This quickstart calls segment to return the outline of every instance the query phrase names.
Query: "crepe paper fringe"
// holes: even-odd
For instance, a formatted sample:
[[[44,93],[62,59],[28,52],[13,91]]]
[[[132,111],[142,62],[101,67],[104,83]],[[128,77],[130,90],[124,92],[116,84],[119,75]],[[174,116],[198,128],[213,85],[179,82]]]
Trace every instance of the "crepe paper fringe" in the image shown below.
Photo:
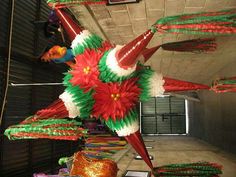
[[[111,156],[109,153],[108,155],[103,152],[102,153],[94,154],[87,153],[83,151],[81,152],[84,152],[86,157],[100,159],[110,159],[111,157]]]
[[[102,159],[107,158],[111,158],[112,155],[120,150],[125,149],[126,147],[127,142],[118,137],[107,136],[103,135],[91,135],[90,137],[85,139],[85,148],[81,151],[84,152],[86,156],[91,157]],[[110,135],[108,134],[107,134],[105,135]]]
[[[229,77],[231,78],[226,78],[218,79],[214,81],[211,87],[211,90],[215,91],[217,93],[233,92],[236,92],[236,77]]]
[[[120,77],[124,76],[126,77],[132,74],[136,69],[136,62],[132,64],[128,64],[128,66],[124,66],[121,62],[121,60],[123,61],[132,61],[133,59],[137,60],[136,59],[134,55],[131,60],[128,60],[130,59],[123,57],[126,55],[127,57],[127,53],[134,52],[134,51],[131,52],[128,45],[128,49],[127,50],[127,46],[116,45],[109,53],[107,56],[106,63],[107,67],[114,73]],[[126,53],[123,55],[119,56],[120,52]],[[128,50],[130,51],[125,51]],[[120,57],[122,56],[123,58]]]
[[[162,75],[159,73],[154,72],[152,76],[148,79],[148,84],[150,85],[149,92],[150,96],[153,97],[162,96],[165,90],[163,86],[165,82]]]
[[[43,139],[47,139],[62,140],[71,140],[75,141],[79,139],[80,136],[82,136],[82,134],[80,135],[77,134],[76,136],[72,135],[64,135],[54,136],[41,133],[35,133],[19,132],[21,133],[17,133],[12,135],[14,138],[10,140],[28,139],[39,139],[39,138]]]
[[[104,138],[106,137],[102,138],[98,137],[100,138],[93,138],[89,137],[87,138],[86,139],[86,143],[98,143],[102,142],[108,144],[106,143],[115,144],[118,142],[120,142],[120,141],[119,137],[114,137],[118,139],[113,139],[112,137],[110,138],[111,137]]]
[[[93,147],[92,149],[99,151],[114,151],[117,150],[115,151],[120,150],[124,149],[124,147]],[[91,148],[91,147],[90,146],[90,148]]]
[[[154,73],[154,71],[150,69],[148,69],[142,68],[139,72],[138,78],[139,76],[138,84],[141,89],[141,93],[139,97],[139,98],[141,102],[148,101],[151,97],[149,90],[150,90],[150,85],[148,84],[148,80]]]
[[[72,95],[73,102],[77,105],[76,106],[80,108],[80,117],[82,118],[86,118],[90,116],[92,108],[94,104],[94,101],[92,97],[93,91],[93,90],[86,92],[78,86],[73,86],[70,82],[72,76],[69,72],[71,71],[69,71],[64,78],[64,80],[63,82],[66,87],[68,87],[64,90]]]
[[[138,118],[137,120],[133,122],[129,125],[125,127],[124,126],[121,130],[117,130],[116,132],[118,136],[122,137],[126,137],[138,131],[139,131],[139,123]]]
[[[46,138],[50,139],[71,140],[76,140],[80,138],[86,134],[86,130],[82,128],[80,128],[81,122],[75,121],[74,120],[70,121],[66,119],[49,119],[45,120],[37,120],[39,121],[23,124],[23,123],[16,125],[11,126],[6,129],[4,133],[10,140],[23,139],[29,139]]]
[[[125,145],[127,143],[124,141],[117,141],[115,142],[101,142],[87,143],[86,142],[85,147],[101,147],[99,146],[108,147],[112,147],[121,145]]]
[[[198,34],[202,35],[217,34],[231,34],[236,33],[236,20],[235,22],[236,14],[236,9],[230,9],[232,10],[227,10],[215,12],[207,12],[191,14],[187,14],[174,16],[165,17],[158,20],[154,25],[157,28],[158,32],[165,33],[165,32],[176,33],[194,34],[198,35]]]
[[[100,135],[102,136],[98,135],[99,136],[93,135],[92,136],[92,137],[88,135],[88,139],[87,137],[86,142],[89,143],[102,142],[100,141],[105,142],[109,142],[118,141],[121,139],[118,137],[111,137],[111,135],[109,136]]]
[[[222,166],[215,163],[203,162],[197,162],[199,163],[194,163],[176,164],[165,165],[163,166],[154,168],[153,172],[154,176],[159,177],[177,177],[188,176],[192,176],[216,177],[222,173],[221,168],[222,170]]]
[[[133,124],[133,122],[137,121],[138,115],[137,111],[134,108],[133,110],[131,109],[124,118],[120,119],[121,120],[117,119],[115,122],[112,118],[110,118],[106,121],[105,122],[106,125],[113,131],[119,131],[126,127],[127,127]]]
[[[100,73],[99,77],[101,81],[106,82],[121,82],[125,80],[135,76],[135,72],[131,71],[130,73],[127,73],[127,75],[120,76],[114,72],[107,66],[107,61],[109,53],[113,50],[108,50],[110,51],[105,52],[101,59],[99,63],[99,69]]]
[[[76,106],[76,105],[73,101],[73,99],[71,94],[65,91],[65,92],[60,95],[59,98],[63,101],[66,108],[68,112],[68,117],[70,118],[74,118],[80,115],[80,107]]]
[[[139,99],[141,102],[146,101],[148,101],[151,97],[155,96],[159,96],[163,95],[164,91],[165,91],[163,85],[164,85],[164,81],[162,75],[157,73],[150,69],[145,68],[140,64],[141,69],[137,72],[139,72],[138,77],[139,77],[138,84],[139,88],[141,88],[141,94],[139,95]]]
[[[88,49],[97,49],[102,47],[102,43],[103,39],[98,36],[94,34],[89,33],[87,30],[83,30],[82,33],[78,34],[74,40],[73,41],[71,46],[73,55],[76,56],[76,55],[84,53],[85,50]]]
[[[204,38],[202,39],[197,39],[181,41],[177,42],[173,42],[160,45],[163,50],[171,51],[186,52],[200,53],[203,52],[211,52],[216,50],[217,45],[214,38]]]

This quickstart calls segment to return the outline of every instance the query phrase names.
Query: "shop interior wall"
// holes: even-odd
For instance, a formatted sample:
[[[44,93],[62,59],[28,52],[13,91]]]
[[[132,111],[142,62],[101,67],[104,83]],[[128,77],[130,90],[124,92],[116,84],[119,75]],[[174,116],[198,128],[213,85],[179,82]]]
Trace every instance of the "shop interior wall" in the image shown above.
[[[220,148],[229,152],[236,153],[236,97],[236,93],[224,93],[218,94],[211,91],[202,91],[198,93],[201,103],[195,102],[190,102],[189,106],[190,126],[190,135],[201,139],[206,141]],[[236,65],[236,61],[231,63],[226,66],[221,70],[213,75],[213,78],[222,77],[231,77],[236,76],[236,70],[235,72]]]

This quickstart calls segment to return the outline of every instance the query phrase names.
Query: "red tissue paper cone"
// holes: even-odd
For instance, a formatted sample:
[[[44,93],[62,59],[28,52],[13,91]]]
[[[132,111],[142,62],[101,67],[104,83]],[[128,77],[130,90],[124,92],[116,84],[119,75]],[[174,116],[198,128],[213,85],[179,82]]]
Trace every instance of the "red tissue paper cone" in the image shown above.
[[[68,112],[62,100],[60,99],[59,99],[55,101],[50,105],[48,107],[38,111],[36,113],[31,119],[27,119],[22,122],[22,124],[32,122],[43,119],[52,118],[64,118],[69,116]]]
[[[164,85],[165,92],[181,91],[196,90],[205,89],[209,90],[210,88],[209,86],[201,84],[195,83],[184,81],[174,79],[170,78],[164,77],[165,82]]]
[[[55,11],[58,17],[59,18],[64,29],[67,33],[71,41],[74,40],[74,39],[78,33],[79,34],[82,30],[81,27],[66,13],[62,10],[60,9],[55,9]]]
[[[154,46],[156,47],[148,48],[144,49],[141,54],[143,56],[144,62],[144,63],[151,58],[151,56],[161,47],[159,46]]]
[[[132,146],[135,150],[142,158],[151,169],[153,169],[153,166],[146,148],[140,133],[139,130],[134,133],[124,137],[128,142],[128,143],[132,145]]]
[[[116,53],[117,62],[119,63],[120,67],[127,69],[127,68],[131,67],[136,64],[138,55],[140,54],[142,50],[146,47],[152,38],[154,34],[151,30],[149,30],[139,36],[135,39],[124,46]]]

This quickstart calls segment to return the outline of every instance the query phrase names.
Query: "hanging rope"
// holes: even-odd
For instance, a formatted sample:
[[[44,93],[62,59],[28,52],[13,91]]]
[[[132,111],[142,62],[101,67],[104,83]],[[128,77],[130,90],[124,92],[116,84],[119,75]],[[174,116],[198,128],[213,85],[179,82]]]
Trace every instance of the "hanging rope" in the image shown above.
[[[11,55],[12,41],[12,34],[13,22],[14,10],[15,0],[12,0],[11,13],[10,24],[9,37],[8,54],[7,70],[6,75],[6,85],[4,91],[5,89],[4,98],[3,96],[3,101],[1,109],[0,120],[0,127],[2,123],[3,115],[4,111],[7,97],[8,89],[9,78],[10,70]]]

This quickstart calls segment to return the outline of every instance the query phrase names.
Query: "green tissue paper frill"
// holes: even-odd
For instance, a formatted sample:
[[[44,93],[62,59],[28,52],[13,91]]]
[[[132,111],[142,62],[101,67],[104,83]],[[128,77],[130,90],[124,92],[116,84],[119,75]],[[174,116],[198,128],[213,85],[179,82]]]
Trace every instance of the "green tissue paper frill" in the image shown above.
[[[102,40],[103,42],[102,38],[101,38],[98,36],[94,34],[90,34],[92,35],[90,36],[83,41],[83,44],[77,44],[77,46],[72,48],[72,52],[74,55],[74,56],[84,53],[85,50],[88,49],[97,49],[101,47],[102,47]]]
[[[126,127],[130,125],[135,121],[136,121],[138,117],[138,113],[137,113],[136,109],[132,109],[134,110],[130,110],[127,115],[123,118],[117,119],[115,121],[111,118],[110,118],[106,121],[105,122],[108,127],[113,131],[118,131],[125,127]]]
[[[90,116],[92,109],[92,108],[94,104],[94,100],[92,96],[92,95],[94,91],[92,90],[90,90],[86,92],[78,86],[73,86],[70,82],[71,77],[72,79],[72,75],[68,72],[67,72],[63,82],[66,87],[67,87],[65,90],[72,95],[73,101],[80,109],[80,117],[83,118],[87,118]]]
[[[141,67],[143,68],[138,71],[138,78],[139,78],[137,82],[138,83],[138,87],[141,88],[141,93],[139,97],[139,100],[142,102],[147,101],[151,98],[150,91],[151,90],[149,80],[155,72],[153,70],[145,68],[140,64],[140,68]]]
[[[110,50],[106,52],[105,52],[101,59],[100,58],[99,65],[99,70],[100,72],[99,79],[104,82],[121,82],[125,80],[135,76],[135,72],[127,76],[119,76],[113,72],[112,72],[110,68],[107,67],[106,63],[107,57],[110,51],[111,53],[111,50]]]
[[[25,139],[22,137],[14,137],[15,134],[20,133],[43,133],[48,135],[49,136],[73,136],[78,130],[78,126],[82,125],[82,123],[74,120],[61,119],[57,119],[51,118],[53,119],[39,120],[36,122],[34,122],[26,124],[20,124],[11,126],[5,130],[4,135],[8,137],[10,140],[19,139]],[[27,137],[31,139],[33,137]],[[31,118],[33,117],[28,117]]]
[[[221,167],[220,165],[212,163],[206,162],[200,162],[196,163],[190,163],[178,164],[174,164],[166,165],[154,168],[153,173],[154,171],[154,176],[159,177],[174,177],[191,176],[212,177],[217,176],[220,174],[222,174]]]
[[[231,10],[227,10],[215,12],[204,12],[200,13],[186,14],[174,16],[165,17],[158,20],[155,22],[154,26],[160,27],[160,31],[168,32],[173,33],[177,33],[194,34],[192,35],[198,34],[202,35],[217,34],[230,34],[235,33],[236,21],[235,22],[236,14],[236,10],[234,9],[229,9]]]

